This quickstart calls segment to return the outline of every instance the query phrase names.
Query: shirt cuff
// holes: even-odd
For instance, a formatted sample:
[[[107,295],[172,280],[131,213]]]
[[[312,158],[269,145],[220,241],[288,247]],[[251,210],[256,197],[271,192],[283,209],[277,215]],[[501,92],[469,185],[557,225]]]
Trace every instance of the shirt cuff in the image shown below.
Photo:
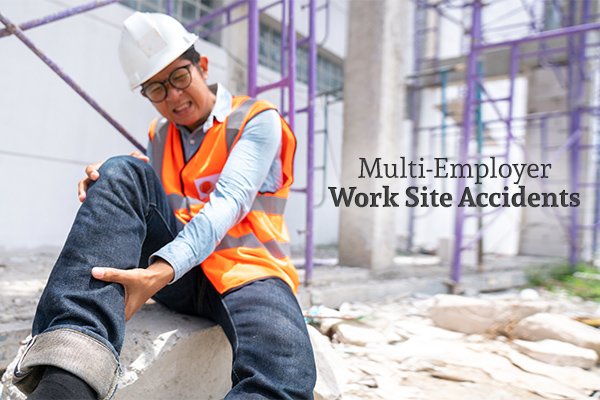
[[[175,241],[168,244],[153,254],[149,258],[149,265],[154,262],[157,258],[161,258],[170,264],[174,271],[174,275],[173,280],[169,284],[173,283],[180,279],[184,275],[196,265],[190,262],[190,261],[195,259],[195,256],[191,250],[186,244]]]

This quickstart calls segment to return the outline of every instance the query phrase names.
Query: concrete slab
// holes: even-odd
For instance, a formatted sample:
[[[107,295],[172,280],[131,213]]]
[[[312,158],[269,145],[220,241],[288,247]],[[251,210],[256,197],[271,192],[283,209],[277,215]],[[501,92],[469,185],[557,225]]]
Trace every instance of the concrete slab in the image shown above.
[[[155,399],[199,399],[203,400],[222,399],[231,387],[231,372],[232,354],[231,347],[221,328],[212,322],[205,319],[174,313],[155,303],[145,305],[127,325],[125,342],[121,356],[122,373],[115,399],[120,400]],[[4,350],[5,358],[10,359],[3,376],[0,397],[4,400],[24,400],[25,396],[11,384],[12,374],[17,360],[15,356],[21,340],[26,338],[30,330],[30,325],[25,328],[20,326],[11,330],[13,338],[0,348]],[[331,356],[324,353],[324,347],[314,344],[318,375],[315,397],[324,400],[333,400],[341,396],[333,369],[328,360]],[[316,343],[314,335],[310,338]],[[0,339],[7,334],[0,334]]]
[[[14,357],[17,349],[21,344],[22,340],[27,337],[31,330],[31,323],[27,321],[19,321],[15,322],[0,324],[0,373],[5,370]]]
[[[230,379],[232,354],[230,346],[221,328],[208,320],[186,316],[174,313],[157,304],[146,304],[127,325],[125,341],[121,357],[122,372],[115,398],[125,400],[132,399],[155,399],[178,398],[219,399],[224,397],[231,385]],[[11,384],[12,372],[17,359],[13,359],[2,378],[3,395],[5,400],[21,400],[26,398]],[[16,353],[16,347],[11,354],[13,358]]]

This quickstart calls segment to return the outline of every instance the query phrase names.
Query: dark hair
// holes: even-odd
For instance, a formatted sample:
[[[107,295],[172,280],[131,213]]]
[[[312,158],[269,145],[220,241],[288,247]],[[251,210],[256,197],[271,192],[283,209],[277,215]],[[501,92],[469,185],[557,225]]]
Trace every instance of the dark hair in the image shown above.
[[[192,46],[187,49],[179,58],[191,61],[194,65],[197,65],[199,61],[201,56],[200,55],[196,50],[193,44]]]

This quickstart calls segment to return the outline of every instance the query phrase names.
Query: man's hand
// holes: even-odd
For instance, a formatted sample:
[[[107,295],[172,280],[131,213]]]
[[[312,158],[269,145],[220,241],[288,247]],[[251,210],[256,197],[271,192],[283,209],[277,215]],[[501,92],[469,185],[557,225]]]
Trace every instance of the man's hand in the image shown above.
[[[161,289],[167,285],[174,277],[174,271],[170,264],[163,260],[158,260],[145,269],[139,268],[128,270],[123,270],[112,268],[102,268],[98,267],[92,268],[92,276],[97,279],[107,282],[112,282],[122,284],[125,290],[125,317],[127,321],[138,311],[143,304]]]
[[[85,172],[87,177],[78,182],[78,197],[81,203],[85,200],[88,186],[92,181],[96,181],[100,176],[98,171],[104,162],[104,161],[92,164],[91,164],[86,167]],[[136,150],[129,155],[132,156],[145,162],[149,162],[149,157],[140,152]]]

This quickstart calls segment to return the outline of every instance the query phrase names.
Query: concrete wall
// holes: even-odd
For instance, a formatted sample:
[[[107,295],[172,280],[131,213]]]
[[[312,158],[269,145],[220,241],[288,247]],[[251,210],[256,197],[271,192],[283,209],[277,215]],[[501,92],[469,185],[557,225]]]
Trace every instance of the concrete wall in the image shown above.
[[[62,81],[15,37],[0,38],[0,89],[0,118],[3,126],[0,143],[0,187],[4,188],[0,200],[0,247],[12,248],[62,245],[79,205],[76,194],[76,183],[82,178],[85,165],[112,155],[130,153],[134,148],[122,136]],[[116,52],[122,20],[132,13],[132,9],[116,4],[26,31],[31,40],[52,59],[140,142],[146,144],[148,122],[157,114],[151,105],[137,93],[131,93],[120,69]],[[75,0],[0,0],[0,12],[17,24],[46,16],[83,3]],[[212,44],[203,42],[198,45],[210,58],[209,82],[228,82],[227,73],[235,59],[245,59],[245,54],[231,54]],[[341,103],[330,107],[330,139],[327,181],[335,185],[340,167]],[[337,239],[337,214],[328,201],[315,213],[315,243],[334,243]],[[332,4],[331,28],[327,43],[330,51],[342,56],[345,45],[341,33],[345,31],[344,1],[334,0]],[[287,218],[295,246],[303,246],[304,212],[304,195],[293,194],[288,207]],[[297,118],[298,149],[296,156],[296,188],[305,184],[306,132],[305,116]],[[261,67],[258,80],[262,83],[277,80],[276,73]],[[299,85],[297,103],[299,109],[306,104],[306,89]],[[279,93],[271,92],[261,96],[278,104]],[[317,111],[316,129],[323,127],[322,110]],[[317,174],[317,200],[321,193],[321,176]],[[307,11],[298,9],[297,16],[299,20],[306,17]],[[324,34],[321,26],[319,38]]]
[[[350,2],[348,41],[353,42],[348,51],[348,59],[353,61],[346,64],[344,97],[345,101],[342,186],[346,188],[356,187],[357,192],[378,193],[384,185],[395,189],[396,182],[392,179],[361,179],[360,157],[370,162],[381,156],[383,162],[395,162],[400,154],[399,135],[403,115],[398,111],[404,109],[404,82],[406,61],[403,53],[406,43],[402,39],[400,30],[406,18],[406,3],[390,0],[370,3],[354,0]],[[372,206],[364,208],[353,206],[341,208],[340,239],[340,264],[351,266],[367,266],[373,269],[385,269],[392,266],[395,253],[395,241],[394,208]]]
[[[552,164],[548,180],[530,180],[527,184],[531,191],[559,193],[563,190],[571,194],[570,179],[570,149],[566,146],[570,135],[569,119],[564,116],[549,119],[547,123],[547,138],[545,144],[546,149],[542,152],[543,144],[539,122],[533,122],[528,130],[526,145],[529,162]],[[524,212],[520,253],[530,255],[544,255],[566,257],[569,253],[569,217],[571,208],[525,208]],[[531,71],[529,75],[530,91],[527,108],[530,114],[564,110],[567,106],[567,94],[564,85],[566,74],[566,68],[548,68]],[[590,185],[579,187],[581,204],[578,209],[580,223],[593,220],[593,205],[594,195]],[[594,175],[591,150],[581,150],[580,155],[580,183],[589,183],[594,181]],[[576,243],[580,253],[589,259],[591,243],[590,229],[579,231]],[[582,117],[581,145],[592,144],[592,122],[590,118]]]

